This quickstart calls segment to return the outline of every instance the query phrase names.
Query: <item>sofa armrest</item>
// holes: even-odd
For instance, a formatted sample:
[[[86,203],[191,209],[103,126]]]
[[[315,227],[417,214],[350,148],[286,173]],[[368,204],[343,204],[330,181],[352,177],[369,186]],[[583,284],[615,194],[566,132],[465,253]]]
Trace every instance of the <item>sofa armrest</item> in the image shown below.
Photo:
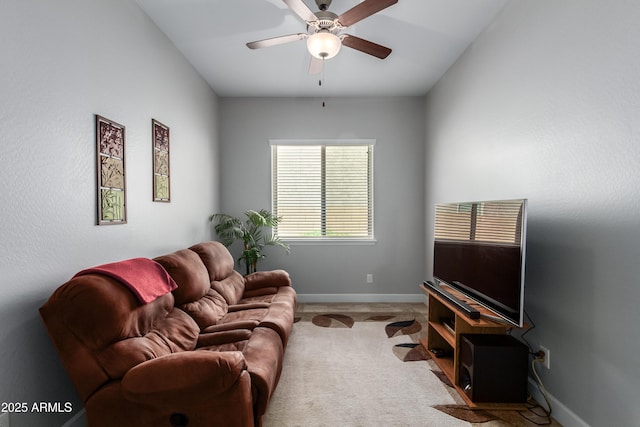
[[[276,287],[291,286],[291,280],[289,274],[284,270],[274,270],[270,271],[260,271],[249,274],[245,276],[245,291],[251,291],[269,287]]]
[[[251,330],[247,329],[236,329],[238,330],[221,331],[217,332],[205,333],[199,335],[197,343],[197,348],[234,343],[241,341],[248,340],[251,335]]]
[[[235,384],[246,369],[246,363],[243,355],[240,351],[221,352],[199,351],[188,351],[164,356],[139,364],[126,373],[122,381],[122,390],[125,397],[130,401],[143,404],[160,405],[187,403],[192,404],[194,400],[205,401],[212,399],[229,389]]]
[[[252,330],[259,325],[259,321],[250,319],[248,320],[241,320],[213,325],[207,327],[202,330],[202,333],[209,333],[227,331],[231,331],[235,330],[244,329]]]

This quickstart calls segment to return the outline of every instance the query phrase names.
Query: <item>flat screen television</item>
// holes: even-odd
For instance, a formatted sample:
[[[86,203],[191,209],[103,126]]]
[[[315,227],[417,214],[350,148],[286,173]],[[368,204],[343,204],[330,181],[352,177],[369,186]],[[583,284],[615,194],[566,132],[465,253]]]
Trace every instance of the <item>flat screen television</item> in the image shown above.
[[[527,199],[436,204],[435,211],[433,272],[435,284],[451,286],[488,309],[507,322],[520,327],[524,325],[524,289],[527,218]]]

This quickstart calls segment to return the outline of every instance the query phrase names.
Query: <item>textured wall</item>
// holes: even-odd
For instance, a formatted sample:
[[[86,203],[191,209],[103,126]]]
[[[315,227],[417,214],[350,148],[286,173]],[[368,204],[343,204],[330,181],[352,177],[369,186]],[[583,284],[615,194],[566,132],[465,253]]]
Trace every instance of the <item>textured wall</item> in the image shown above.
[[[375,245],[295,244],[288,256],[275,248],[268,252],[263,268],[275,267],[286,268],[292,275],[297,291],[303,295],[324,294],[323,299],[331,299],[325,294],[332,294],[344,300],[344,294],[356,294],[355,299],[376,299],[376,295],[400,294],[419,295],[418,285],[423,280],[424,244],[421,237],[424,231],[424,171],[423,167],[424,137],[423,127],[424,105],[422,97],[396,98],[330,98],[323,110],[320,98],[279,98],[221,98],[220,107],[222,172],[221,205],[225,212],[238,214],[248,209],[271,208],[270,139],[375,139],[374,158],[374,233],[377,240]],[[367,273],[374,274],[374,283],[366,284]]]
[[[217,99],[208,86],[131,0],[79,1],[7,0],[0,2],[0,162],[0,373],[0,402],[73,401],[75,413],[81,409],[36,311],[53,290],[81,268],[136,256],[154,256],[209,238],[207,216],[217,207]],[[128,207],[128,225],[96,226],[94,114],[103,115],[126,126]],[[172,203],[151,203],[151,117],[171,127],[171,157]],[[59,426],[72,414],[12,415],[12,426]]]
[[[510,2],[492,26],[480,37],[427,97],[427,124],[427,213],[431,213],[435,202],[497,198],[526,197],[530,200],[526,287],[527,309],[537,326],[528,337],[533,344],[541,344],[552,351],[551,370],[541,370],[546,387],[557,400],[555,411],[568,415],[567,424],[585,422],[591,425],[638,425],[637,385],[640,381],[638,332],[640,293],[640,219],[638,215],[640,196],[638,165],[640,161],[640,55],[640,3],[633,1],[524,0]],[[427,231],[432,229],[432,218],[429,214]]]

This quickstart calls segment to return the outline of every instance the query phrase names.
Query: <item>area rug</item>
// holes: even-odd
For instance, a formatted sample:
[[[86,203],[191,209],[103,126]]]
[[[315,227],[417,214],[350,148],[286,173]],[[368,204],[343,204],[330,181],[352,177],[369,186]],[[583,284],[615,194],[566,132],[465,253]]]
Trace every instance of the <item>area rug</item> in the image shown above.
[[[473,426],[492,427],[513,425],[520,426],[534,425],[516,411],[471,411],[417,340],[426,333],[426,319],[420,313],[304,313],[298,315],[286,351],[282,375],[263,420],[264,427],[362,427],[427,426],[448,427]],[[545,418],[537,418],[536,422],[545,422]]]

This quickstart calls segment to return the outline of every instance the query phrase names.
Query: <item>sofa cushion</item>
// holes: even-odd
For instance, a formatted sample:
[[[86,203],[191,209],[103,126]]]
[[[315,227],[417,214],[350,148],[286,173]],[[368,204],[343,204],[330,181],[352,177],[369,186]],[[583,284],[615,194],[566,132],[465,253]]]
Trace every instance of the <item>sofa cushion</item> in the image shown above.
[[[134,336],[142,336],[153,327],[155,322],[160,318],[165,318],[173,308],[174,299],[172,294],[168,293],[147,304],[140,304],[135,295],[124,285],[115,279],[96,274],[90,274],[74,278],[61,287],[54,295],[52,299],[58,304],[57,310],[70,332],[80,339],[83,344],[93,350],[101,350],[114,342]]]
[[[204,350],[209,351],[218,351],[222,352],[231,351],[244,351],[248,342],[248,338],[247,340],[235,341],[230,342],[226,343],[216,343],[209,345],[204,345],[196,349],[196,351]]]
[[[98,353],[97,358],[111,379],[122,378],[130,369],[143,362],[170,354],[194,350],[198,339],[199,328],[191,318],[183,311],[174,308],[165,318],[158,318],[152,328],[141,336],[134,336],[114,343]]]
[[[280,301],[285,301],[295,310],[297,295],[294,289],[290,287],[280,287],[278,288],[273,288],[272,293],[256,294],[256,291],[245,293],[245,296],[239,301],[239,305],[248,304],[269,304]],[[263,291],[266,291],[266,287]]]
[[[232,271],[226,278],[219,280],[211,281],[211,288],[223,296],[228,305],[233,305],[238,303],[244,295],[245,285],[244,277],[236,271]]]
[[[254,308],[256,309],[238,310],[227,313],[220,321],[219,323],[222,324],[249,321],[261,322],[264,317],[265,317],[270,310],[267,308]]]
[[[208,270],[210,281],[217,281],[222,280],[230,275],[234,270],[234,260],[227,248],[219,242],[210,241],[197,244],[189,248],[191,250],[197,253]]]
[[[249,339],[251,335],[252,330],[248,329],[237,329],[235,330],[231,330],[201,334],[198,339],[198,347],[200,348],[204,347],[221,346],[229,344],[232,344],[237,346]],[[242,349],[244,347],[238,347],[238,349]],[[229,350],[220,350],[224,352]]]
[[[220,319],[227,313],[228,305],[224,298],[214,290],[210,288],[205,295],[201,298],[192,302],[181,305],[180,308],[189,314],[195,321],[201,329],[217,324]]]
[[[207,269],[198,255],[191,250],[185,249],[153,259],[161,264],[174,280],[179,287],[173,291],[176,305],[181,305],[195,301],[203,297],[208,291],[210,287],[209,275]]]

